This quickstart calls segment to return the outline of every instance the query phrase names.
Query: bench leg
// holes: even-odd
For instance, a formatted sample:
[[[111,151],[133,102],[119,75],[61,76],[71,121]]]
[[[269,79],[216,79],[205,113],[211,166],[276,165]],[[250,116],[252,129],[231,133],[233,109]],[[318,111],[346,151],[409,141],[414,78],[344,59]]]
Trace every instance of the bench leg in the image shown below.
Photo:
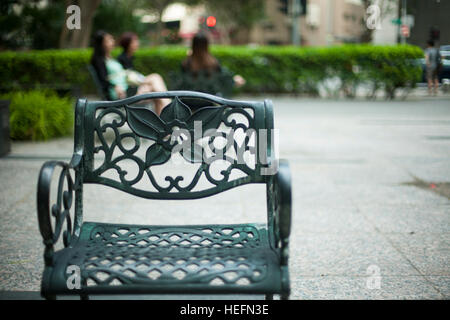
[[[47,300],[57,300],[56,295],[43,295],[43,297]]]
[[[265,300],[273,300],[273,294],[266,294],[265,296]]]
[[[84,294],[80,295],[80,300],[89,300],[89,296],[87,294]]]

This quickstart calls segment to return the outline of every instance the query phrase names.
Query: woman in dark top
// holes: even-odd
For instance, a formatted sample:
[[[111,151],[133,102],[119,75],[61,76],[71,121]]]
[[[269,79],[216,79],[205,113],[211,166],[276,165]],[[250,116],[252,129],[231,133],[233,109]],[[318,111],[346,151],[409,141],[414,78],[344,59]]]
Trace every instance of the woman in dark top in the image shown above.
[[[112,85],[107,79],[108,75],[105,62],[106,54],[107,51],[111,51],[114,45],[110,40],[107,33],[103,31],[98,31],[94,37],[93,47],[94,51],[91,60],[91,64],[94,68],[97,74],[97,76],[101,85],[101,88],[109,100],[113,100],[112,99],[110,92]]]
[[[202,72],[210,75],[216,72],[221,72],[221,68],[220,64],[217,59],[210,54],[209,49],[209,41],[207,35],[203,32],[198,32],[194,37],[192,43],[192,47],[191,51],[186,59],[182,63],[182,68],[183,72],[188,72],[193,74],[194,76]],[[245,85],[245,80],[239,75],[235,75],[233,78],[235,85],[240,86]]]
[[[119,42],[124,51],[118,56],[118,60],[122,65],[126,69],[134,69],[134,65],[133,63],[134,57],[134,53],[139,47],[139,41],[138,37],[135,33],[131,32],[126,32],[121,35]]]
[[[95,34],[94,41],[94,51],[91,60],[91,64],[95,69],[103,91],[107,96],[108,99],[113,100],[125,98],[129,86],[130,78],[121,64],[115,59],[111,58],[111,52],[114,47],[114,38],[109,34],[103,31],[99,31]],[[151,75],[145,76],[140,75],[139,83],[137,89],[137,94],[142,94],[148,92],[155,92],[168,91],[163,80],[158,74],[152,74]],[[159,115],[163,107],[170,103],[170,99],[155,99],[155,111]]]
[[[134,52],[138,49],[139,45],[139,40],[136,34],[132,32],[126,32],[121,35],[119,42],[120,45],[123,49],[122,53],[119,55],[117,59],[124,69],[129,70],[134,70],[134,66],[133,62],[134,58]],[[128,96],[136,94],[137,90],[137,86],[130,86],[127,91]]]
[[[208,48],[208,39],[206,34],[200,32],[195,35],[192,42],[192,47],[190,55],[182,62],[182,70],[193,74],[197,74],[200,72],[206,72],[207,74],[211,74],[215,72],[220,72],[221,68],[219,63],[217,59],[210,54]]]

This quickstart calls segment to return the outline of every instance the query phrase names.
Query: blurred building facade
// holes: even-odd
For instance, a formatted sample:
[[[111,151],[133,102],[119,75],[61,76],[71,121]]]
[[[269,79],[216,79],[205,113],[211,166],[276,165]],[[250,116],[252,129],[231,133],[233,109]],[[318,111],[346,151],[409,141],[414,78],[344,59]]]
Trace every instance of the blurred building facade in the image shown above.
[[[366,15],[364,4],[361,0],[307,0],[307,14],[300,18],[299,32],[301,36],[301,44],[308,46],[323,46],[337,44],[359,42],[366,27],[365,19]],[[407,43],[425,47],[427,40],[432,39],[439,45],[450,45],[450,0],[406,0],[407,20],[402,22],[410,27],[410,33],[406,40]],[[281,0],[264,0],[266,4],[266,18],[255,26],[251,33],[250,41],[257,44],[291,44],[291,16],[282,13],[279,9]],[[400,33],[400,25],[395,23],[401,16],[403,0],[389,2],[390,9],[381,16],[380,28],[372,32],[372,44],[396,44],[401,42]]]
[[[364,6],[361,0],[307,0],[307,13],[299,18],[299,32],[301,40],[301,45],[312,46],[321,46],[345,43],[352,43],[359,42],[361,35],[364,30]],[[289,14],[286,14],[280,11],[281,0],[260,0],[265,2],[265,17],[259,22],[255,24],[247,38],[248,43],[263,45],[288,45],[292,43],[292,19]],[[180,34],[182,38],[189,39],[199,29],[198,20],[207,15],[204,6],[197,6],[192,8],[188,8],[180,24]],[[223,37],[215,42],[229,44],[229,38]],[[217,28],[220,30],[220,21]],[[226,33],[222,31],[222,36]]]
[[[345,43],[350,43],[359,42],[361,35],[364,30],[364,18],[365,12],[363,3],[359,0],[307,0],[307,11],[306,15],[300,17],[299,30],[302,45],[313,46],[321,46]],[[283,13],[279,10],[280,4],[280,0],[264,0],[266,3],[266,15],[265,19],[256,25],[251,32],[250,41],[257,44],[291,44],[291,17]]]
[[[387,45],[391,45],[396,44],[400,41],[399,36],[400,29],[400,25],[394,22],[398,19],[400,12],[400,7],[398,1],[394,1],[391,5],[390,10],[383,15],[380,21],[380,24],[378,29],[373,30],[372,39],[372,44]]]
[[[411,44],[417,45],[423,48],[426,47],[427,40],[432,39],[439,45],[450,45],[450,0],[429,0],[425,1],[421,0],[408,0],[407,5],[407,9],[408,13],[414,16],[414,25],[411,30],[411,35],[407,42]]]
[[[449,16],[450,10],[450,0],[407,0],[406,5],[407,18],[403,23],[409,26],[410,30],[410,34],[405,43],[416,45],[425,48],[427,40],[432,39],[439,45],[450,45],[450,20]],[[383,17],[379,30],[374,30],[373,39],[373,44],[395,44],[401,42],[400,35],[400,25],[393,22],[397,20],[402,20],[402,9],[403,1],[394,1],[392,10]]]
[[[299,18],[299,32],[302,46],[323,46],[347,43],[360,43],[363,35],[366,30],[366,10],[362,0],[307,0],[307,13]],[[407,0],[407,23],[410,27],[410,35],[405,42],[423,47],[425,47],[427,39],[433,38],[440,44],[450,44],[450,20],[448,16],[450,9],[450,0]],[[249,35],[244,36],[245,40],[236,43],[248,43],[260,45],[287,45],[292,44],[292,20],[291,15],[281,12],[282,0],[260,0],[265,2],[265,16],[253,26]],[[379,28],[373,30],[371,38],[373,44],[395,44],[400,42],[400,26],[397,22],[401,16],[403,0],[389,1],[390,8],[384,12],[381,17]],[[178,14],[166,14],[163,18],[167,20],[180,20],[180,35],[187,44],[200,27],[199,22],[209,14],[203,5],[192,7],[178,4],[178,7],[184,6],[182,17]],[[219,36],[213,38],[214,43],[233,44],[225,29],[221,29],[223,25],[218,20],[217,28]]]

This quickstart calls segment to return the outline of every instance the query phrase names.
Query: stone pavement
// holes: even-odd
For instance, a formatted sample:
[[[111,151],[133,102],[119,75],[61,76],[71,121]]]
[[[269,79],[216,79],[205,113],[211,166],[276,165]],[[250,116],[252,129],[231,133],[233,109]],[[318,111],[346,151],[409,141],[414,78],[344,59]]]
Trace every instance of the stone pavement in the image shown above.
[[[280,128],[280,156],[290,161],[293,178],[293,217],[290,266],[292,289],[291,299],[450,299],[450,196],[445,190],[437,193],[436,186],[447,186],[450,181],[450,100],[446,97],[431,98],[413,97],[403,101],[386,101],[297,99],[290,97],[271,97],[274,103],[276,129]],[[19,291],[34,291],[29,297],[37,297],[43,268],[43,247],[36,219],[36,188],[38,172],[43,162],[48,159],[69,160],[72,150],[72,138],[62,138],[43,143],[13,142],[11,154],[0,159],[0,298],[21,297]],[[263,185],[245,185],[208,199],[185,201],[150,201],[137,198],[104,186],[86,185],[85,190],[85,220],[90,221],[154,224],[257,222],[265,220],[265,190]],[[252,97],[251,101],[267,97]]]

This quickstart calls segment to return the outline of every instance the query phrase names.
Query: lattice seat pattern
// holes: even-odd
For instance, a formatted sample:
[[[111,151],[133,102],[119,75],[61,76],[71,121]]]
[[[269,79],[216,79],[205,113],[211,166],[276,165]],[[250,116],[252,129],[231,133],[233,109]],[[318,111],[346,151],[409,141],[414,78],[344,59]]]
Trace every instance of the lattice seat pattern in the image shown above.
[[[244,292],[263,293],[280,291],[279,282],[272,280],[279,277],[274,277],[279,271],[279,258],[276,252],[270,248],[267,236],[267,230],[261,225],[215,225],[193,226],[137,226],[90,223],[86,222],[83,227],[80,239],[73,249],[67,252],[62,251],[58,257],[55,275],[62,281],[55,281],[55,291],[61,294],[68,291],[66,282],[69,275],[66,271],[69,265],[82,266],[81,281],[83,285],[80,292],[87,293],[120,291],[134,293],[140,285],[148,292],[166,292],[171,293],[179,291],[188,284],[191,292],[221,292],[238,288]]]

